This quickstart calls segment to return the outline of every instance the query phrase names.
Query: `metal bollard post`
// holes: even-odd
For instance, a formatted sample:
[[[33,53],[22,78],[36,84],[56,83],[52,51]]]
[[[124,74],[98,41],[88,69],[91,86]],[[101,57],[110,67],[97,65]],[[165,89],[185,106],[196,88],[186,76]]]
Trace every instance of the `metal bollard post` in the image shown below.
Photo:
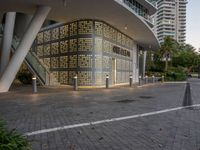
[[[158,78],[156,76],[154,81],[155,81],[156,84],[158,82]]]
[[[152,79],[152,83],[155,83],[155,76],[153,74]]]
[[[78,79],[77,74],[74,78],[74,90],[77,91],[78,89],[78,82],[77,77]]]
[[[139,86],[143,85],[142,84],[141,81],[142,83],[141,79],[141,76],[139,76]]]
[[[131,74],[129,78],[130,87],[132,87],[133,81],[133,76]]]
[[[109,75],[106,75],[106,88],[109,88]]]
[[[164,83],[164,76],[162,76],[162,83]]]
[[[35,75],[32,77],[32,85],[33,87],[32,86],[33,93],[37,93],[37,79]]]
[[[148,76],[145,76],[145,84],[148,84]]]

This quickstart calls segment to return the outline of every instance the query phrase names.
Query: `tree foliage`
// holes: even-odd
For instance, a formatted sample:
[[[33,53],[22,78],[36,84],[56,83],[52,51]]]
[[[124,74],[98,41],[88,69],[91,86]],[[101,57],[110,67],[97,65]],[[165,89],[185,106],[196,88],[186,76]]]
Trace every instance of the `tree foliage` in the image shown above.
[[[188,73],[189,72],[196,70],[197,70],[198,67],[200,62],[200,56],[196,51],[195,53],[195,48],[192,46],[188,44],[184,44],[186,45],[180,45],[179,48],[178,53],[173,57],[172,62],[173,66],[176,67],[181,66],[188,69]]]
[[[193,72],[198,72],[198,69],[200,65],[200,54],[196,52],[194,47],[192,45],[188,44],[178,44],[176,41],[169,37],[166,37],[163,44],[162,43],[161,48],[156,51],[152,52],[151,51],[151,56],[153,52],[153,58],[149,64],[148,62],[151,60],[147,60],[147,65],[148,72],[154,74],[159,72],[164,75],[164,74],[169,77],[169,80],[181,80],[185,78],[186,77],[186,73]],[[148,56],[147,59],[149,59]]]
[[[172,58],[177,51],[178,43],[173,39],[169,36],[167,36],[166,38],[165,36],[164,43],[161,44],[161,49],[160,47],[159,52],[161,56],[161,57],[165,59],[165,71],[168,71],[168,63],[170,58]]]

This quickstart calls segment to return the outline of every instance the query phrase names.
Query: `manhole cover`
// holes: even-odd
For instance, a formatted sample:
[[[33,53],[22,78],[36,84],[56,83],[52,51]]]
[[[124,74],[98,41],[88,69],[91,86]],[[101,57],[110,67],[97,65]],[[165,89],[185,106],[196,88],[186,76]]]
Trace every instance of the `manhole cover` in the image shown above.
[[[135,100],[126,99],[117,101],[115,102],[122,103],[129,103],[137,101]]]
[[[151,96],[141,96],[138,98],[149,99],[154,98]]]

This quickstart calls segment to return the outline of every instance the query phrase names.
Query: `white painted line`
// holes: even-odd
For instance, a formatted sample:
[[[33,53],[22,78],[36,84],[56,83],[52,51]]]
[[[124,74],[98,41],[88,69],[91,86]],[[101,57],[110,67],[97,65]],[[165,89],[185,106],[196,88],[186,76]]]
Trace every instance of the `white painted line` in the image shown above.
[[[179,110],[189,108],[196,107],[200,107],[200,104],[195,104],[195,105],[180,107],[173,108],[161,110],[159,111],[151,112],[147,113],[139,114],[128,116],[116,118],[114,118],[103,120],[92,122],[77,124],[72,125],[68,125],[60,127],[53,128],[40,130],[31,132],[25,133],[26,136],[29,136],[41,134],[52,132],[63,130],[75,128],[87,126],[100,124],[112,122],[125,120],[137,118],[149,116],[153,116],[153,115],[165,113]]]

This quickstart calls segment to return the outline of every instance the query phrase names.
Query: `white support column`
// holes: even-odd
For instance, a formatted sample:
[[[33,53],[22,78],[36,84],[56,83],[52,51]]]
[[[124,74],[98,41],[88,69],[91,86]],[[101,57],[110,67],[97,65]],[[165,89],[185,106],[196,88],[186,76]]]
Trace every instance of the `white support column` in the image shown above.
[[[143,56],[143,69],[142,74],[143,72],[143,77],[145,77],[146,69],[146,63],[147,51],[142,52],[144,53]]]
[[[30,23],[29,26],[26,31],[22,38],[20,43],[17,48],[15,53],[14,54],[5,70],[2,75],[0,79],[0,93],[3,92],[7,92],[9,89],[17,73],[27,54],[32,45],[32,44],[38,33],[50,10],[51,8],[47,6],[40,6],[37,10]]]
[[[133,83],[137,82],[137,80],[136,80],[138,76],[137,73],[137,59],[138,61],[137,54],[137,45],[134,41],[134,44],[132,50],[132,69]]]
[[[1,51],[0,66],[0,76],[1,76],[4,70],[8,64],[9,62],[11,51],[11,47],[13,36],[13,34],[15,23],[16,12],[7,12],[6,15],[5,25],[3,33],[2,47]]]

